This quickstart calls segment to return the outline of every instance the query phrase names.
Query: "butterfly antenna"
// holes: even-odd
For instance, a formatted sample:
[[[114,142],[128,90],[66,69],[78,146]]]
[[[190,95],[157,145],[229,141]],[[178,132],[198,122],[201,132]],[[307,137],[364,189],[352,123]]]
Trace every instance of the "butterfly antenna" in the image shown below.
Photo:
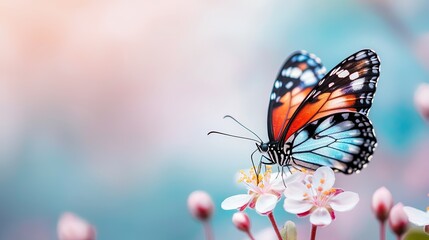
[[[224,135],[227,136],[237,138],[248,140],[249,140],[259,143],[259,141],[255,139],[245,137],[236,135],[230,134],[225,133],[216,131],[209,131],[211,132],[207,133],[207,135],[214,134]]]
[[[245,126],[233,117],[229,115],[225,115],[227,116],[224,116],[224,120],[225,118],[229,118],[231,119],[247,130],[250,132],[260,140],[260,142],[263,142],[263,140],[254,132]]]

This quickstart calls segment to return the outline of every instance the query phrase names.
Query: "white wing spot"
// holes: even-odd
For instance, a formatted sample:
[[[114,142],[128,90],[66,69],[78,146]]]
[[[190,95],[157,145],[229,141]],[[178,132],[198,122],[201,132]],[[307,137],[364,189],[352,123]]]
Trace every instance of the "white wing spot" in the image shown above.
[[[304,84],[309,85],[314,85],[312,84],[316,83],[317,79],[316,78],[311,70],[306,70],[301,76],[301,81],[305,82],[304,83]]]
[[[299,78],[301,76],[302,72],[303,71],[299,68],[295,67],[291,69],[290,77],[293,78]]]
[[[273,92],[270,97],[271,100],[274,100],[276,98],[276,94]]]
[[[357,80],[356,80],[351,83],[352,89],[356,91],[362,89],[364,85],[363,84],[365,80],[365,78],[361,78]]]
[[[334,84],[334,82],[332,82],[328,84],[328,86],[329,88],[333,86]]]
[[[285,85],[285,88],[290,89],[292,87],[293,83],[294,82],[290,81]]]
[[[331,76],[337,72],[340,68],[339,66],[338,68],[334,69],[330,74],[330,76]]]
[[[276,80],[274,85],[276,89],[277,87],[277,89],[280,88],[282,86],[282,82],[277,80]]]
[[[340,78],[344,78],[348,76],[349,76],[349,71],[347,70],[343,70],[339,72],[338,71],[337,76]]]
[[[359,52],[356,56],[356,60],[360,60],[366,57],[367,56],[365,51],[361,51],[363,52]]]
[[[284,77],[289,77],[291,72],[291,68],[290,67],[286,69],[283,69],[281,75]]]
[[[357,72],[352,73],[349,77],[351,80],[354,80],[358,78],[359,77],[359,73]]]

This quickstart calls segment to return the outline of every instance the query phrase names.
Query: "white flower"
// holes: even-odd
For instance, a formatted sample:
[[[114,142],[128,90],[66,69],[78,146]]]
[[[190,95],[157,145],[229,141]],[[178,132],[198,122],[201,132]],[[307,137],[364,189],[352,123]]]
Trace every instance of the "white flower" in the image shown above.
[[[418,226],[425,226],[429,225],[429,207],[427,207],[426,212],[420,210],[412,207],[405,206],[404,208],[403,208],[408,217],[408,220],[414,224]]]
[[[302,216],[310,215],[310,221],[313,225],[320,226],[329,225],[335,218],[334,210],[339,212],[351,210],[359,202],[359,197],[357,193],[345,191],[338,189],[332,188],[335,181],[335,176],[333,171],[328,167],[320,167],[315,171],[313,176],[308,176],[305,181],[296,181],[288,185],[284,192],[286,198],[284,204],[284,209],[288,212]]]
[[[258,177],[253,168],[249,170],[249,175],[246,174],[244,170],[240,171],[241,177],[238,181],[245,183],[249,193],[236,195],[229,197],[222,202],[221,207],[225,210],[237,209],[242,211],[248,207],[253,208],[260,214],[266,215],[273,211],[285,188],[285,184],[288,185],[303,175],[298,174],[294,174],[288,177],[282,175],[277,173],[272,173],[272,169],[271,166],[266,166],[266,170],[263,174],[259,172]]]

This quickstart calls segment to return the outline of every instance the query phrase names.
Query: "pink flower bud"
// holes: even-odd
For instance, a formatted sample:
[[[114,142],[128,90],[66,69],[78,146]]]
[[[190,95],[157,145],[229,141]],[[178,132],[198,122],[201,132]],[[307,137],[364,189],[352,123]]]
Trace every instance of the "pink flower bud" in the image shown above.
[[[425,83],[421,83],[423,84],[420,84],[415,92],[414,99],[415,105],[421,116],[427,121],[429,121],[429,84]]]
[[[402,203],[397,203],[391,210],[389,218],[389,223],[392,230],[398,237],[402,236],[406,231],[408,226],[408,217],[404,210],[403,211],[403,207]]]
[[[213,213],[214,207],[211,197],[205,192],[203,191],[194,191],[189,195],[188,200],[188,208],[192,216],[199,220],[204,221],[209,219]]]
[[[392,208],[393,204],[393,200],[392,196],[390,192],[387,188],[383,187],[381,187],[374,192],[372,199],[372,208],[378,220],[382,222],[386,221],[389,215],[390,209]]]
[[[233,214],[232,220],[233,224],[240,230],[244,232],[248,232],[250,229],[250,220],[247,214],[243,212],[237,212]]]
[[[75,215],[71,213],[65,212],[67,213],[63,213],[58,222],[57,230],[58,232],[58,236],[59,240],[96,240],[96,232],[94,227],[84,220]]]

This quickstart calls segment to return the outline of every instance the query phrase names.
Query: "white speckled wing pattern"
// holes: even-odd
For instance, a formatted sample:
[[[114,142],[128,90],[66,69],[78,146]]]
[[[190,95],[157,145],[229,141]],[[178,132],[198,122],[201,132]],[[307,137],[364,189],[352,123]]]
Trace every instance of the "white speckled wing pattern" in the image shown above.
[[[295,115],[291,118],[281,139],[287,139],[295,132],[309,123],[329,115],[344,112],[357,112],[367,116],[376,90],[376,86],[378,79],[380,62],[376,53],[368,49],[364,49],[348,57],[326,74],[311,91],[308,95],[302,102],[298,108]]]
[[[292,135],[285,144],[291,144],[291,156],[292,160],[291,164],[298,169],[303,168],[314,170],[321,166],[328,166],[335,170],[348,174],[360,171],[370,161],[377,143],[372,125],[368,118],[363,114],[359,113],[348,113],[347,112],[330,115],[314,121],[304,127]]]
[[[300,104],[307,96],[316,84],[324,77],[326,70],[323,66],[319,58],[314,55],[305,51],[297,51],[289,57],[280,70],[274,83],[270,98],[268,113],[268,132],[270,140],[275,140],[279,141],[283,134],[283,132],[293,114],[294,114]]]

